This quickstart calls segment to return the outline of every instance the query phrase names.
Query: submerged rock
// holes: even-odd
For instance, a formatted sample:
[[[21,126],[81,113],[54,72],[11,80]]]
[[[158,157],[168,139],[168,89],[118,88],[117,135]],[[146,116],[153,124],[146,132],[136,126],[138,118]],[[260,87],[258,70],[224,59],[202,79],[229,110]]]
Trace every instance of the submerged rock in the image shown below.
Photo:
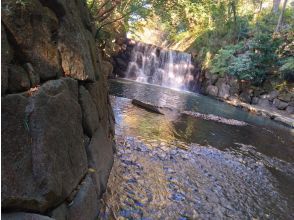
[[[233,119],[229,119],[214,115],[210,114],[206,115],[207,114],[202,114],[197,112],[187,111],[183,111],[182,114],[187,115],[194,117],[199,118],[206,120],[210,120],[226,124],[231,125],[242,126],[244,126],[249,125],[246,122],[240,121]]]

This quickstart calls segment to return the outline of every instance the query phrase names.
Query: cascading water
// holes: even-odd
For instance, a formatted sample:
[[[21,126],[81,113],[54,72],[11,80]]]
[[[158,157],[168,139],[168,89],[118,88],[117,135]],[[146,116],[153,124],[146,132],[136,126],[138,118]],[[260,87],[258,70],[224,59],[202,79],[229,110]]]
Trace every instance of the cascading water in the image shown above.
[[[146,83],[155,84],[162,86],[179,89],[188,89],[189,83],[195,79],[192,74],[193,66],[191,62],[191,55],[187,53],[163,49],[155,46],[138,42],[134,47],[132,51],[131,60],[128,65],[126,73],[126,77],[137,81]]]

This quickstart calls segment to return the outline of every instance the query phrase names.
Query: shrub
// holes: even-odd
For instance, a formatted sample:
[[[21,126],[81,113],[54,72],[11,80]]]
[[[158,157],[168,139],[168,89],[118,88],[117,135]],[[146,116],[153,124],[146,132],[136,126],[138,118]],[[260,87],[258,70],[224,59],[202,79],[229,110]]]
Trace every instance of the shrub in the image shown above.
[[[282,61],[282,65],[279,69],[279,70],[281,73],[282,78],[287,81],[292,82],[294,82],[294,57],[289,57],[287,58]]]

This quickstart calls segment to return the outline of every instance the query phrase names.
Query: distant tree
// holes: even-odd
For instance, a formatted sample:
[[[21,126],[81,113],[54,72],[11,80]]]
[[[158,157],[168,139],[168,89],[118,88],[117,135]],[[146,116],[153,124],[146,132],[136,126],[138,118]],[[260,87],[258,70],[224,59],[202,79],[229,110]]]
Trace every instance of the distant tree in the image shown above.
[[[279,7],[281,0],[273,0],[273,3],[272,12],[276,14],[277,12],[278,14],[279,8]]]
[[[283,18],[287,3],[288,0],[284,0],[284,2],[282,10],[281,10],[277,25],[275,31],[276,33],[279,32],[281,25],[283,21]]]

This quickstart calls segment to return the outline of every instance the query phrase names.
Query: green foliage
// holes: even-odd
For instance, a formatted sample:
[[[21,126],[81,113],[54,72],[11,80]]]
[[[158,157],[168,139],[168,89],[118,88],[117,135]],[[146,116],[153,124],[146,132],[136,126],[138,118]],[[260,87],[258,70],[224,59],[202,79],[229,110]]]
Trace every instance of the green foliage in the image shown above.
[[[212,73],[223,75],[222,76],[228,73],[229,73],[229,67],[233,61],[234,58],[237,50],[240,49],[241,45],[229,45],[224,48],[219,50],[218,55],[217,53],[212,61],[211,70]]]
[[[252,53],[249,51],[247,51],[243,54],[238,55],[240,56],[234,56],[231,61],[231,62],[228,66],[228,72],[229,74],[237,76],[237,78],[244,80],[253,80],[260,81],[263,76],[263,74],[254,67],[254,63],[252,60]]]
[[[284,79],[291,82],[294,82],[294,57],[292,56],[293,57],[289,57],[281,61],[282,65],[279,69],[279,71],[280,71],[283,78]]]
[[[21,6],[19,7],[26,8],[24,7],[28,6],[29,3],[28,0],[16,0],[16,5]]]
[[[280,33],[274,33],[280,13],[272,13],[272,0],[203,0],[112,0],[87,0],[96,24],[99,29],[97,36],[100,45],[104,45],[105,49],[112,46],[111,42],[119,36],[129,33],[137,40],[142,40],[146,37],[158,45],[156,40],[164,42],[163,45],[174,49],[185,50],[192,53],[197,61],[203,64],[203,68],[213,73],[222,75],[231,74],[242,80],[250,80],[259,86],[268,76],[273,76],[287,80],[293,80],[293,59],[288,57],[293,56],[293,49],[289,48],[293,43],[294,18],[293,7],[286,7]],[[115,5],[114,9],[105,15],[103,12],[111,9]]]
[[[249,80],[258,85],[262,83],[267,75],[278,64],[278,58],[276,52],[281,42],[277,39],[272,37],[271,33],[262,32],[264,33],[257,33],[254,37],[249,40],[240,42],[239,44],[233,45],[229,45],[224,48],[219,50],[218,54],[216,54],[211,64],[210,69],[212,73],[221,74],[221,75],[228,74],[233,75],[242,80]]]

